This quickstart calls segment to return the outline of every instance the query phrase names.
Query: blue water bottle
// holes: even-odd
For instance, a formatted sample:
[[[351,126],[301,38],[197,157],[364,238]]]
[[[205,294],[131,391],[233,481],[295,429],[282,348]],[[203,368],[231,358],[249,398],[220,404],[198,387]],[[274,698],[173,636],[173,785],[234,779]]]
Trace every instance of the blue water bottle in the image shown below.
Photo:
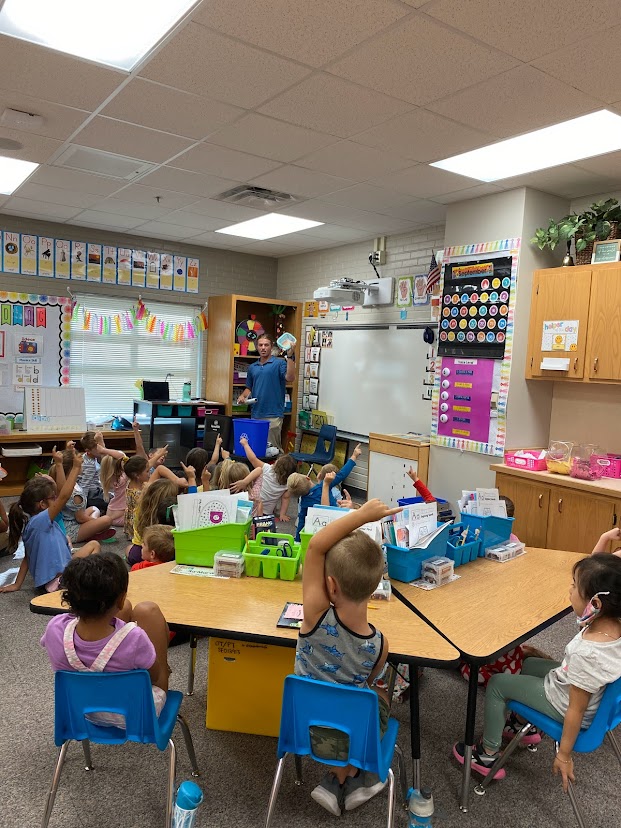
[[[423,786],[420,790],[411,788],[408,792],[409,804],[408,803],[409,824],[409,828],[421,828],[425,826],[428,828],[432,825],[432,818],[434,811],[434,804],[431,789]]]
[[[173,810],[172,823],[172,828],[191,828],[194,826],[198,807],[203,799],[203,794],[201,788],[195,783],[191,781],[185,781],[179,786]]]

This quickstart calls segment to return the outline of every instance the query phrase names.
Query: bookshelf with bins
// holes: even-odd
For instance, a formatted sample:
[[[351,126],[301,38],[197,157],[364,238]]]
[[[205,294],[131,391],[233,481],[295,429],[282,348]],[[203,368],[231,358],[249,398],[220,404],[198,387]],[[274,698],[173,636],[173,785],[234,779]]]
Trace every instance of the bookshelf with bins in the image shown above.
[[[278,316],[274,309],[284,307],[282,321],[284,330],[294,335],[298,342],[296,368],[296,376],[293,383],[287,383],[286,390],[291,402],[291,409],[285,411],[283,423],[283,446],[286,445],[287,432],[296,432],[298,395],[299,347],[301,332],[301,304],[293,302],[284,303],[279,300],[238,295],[210,296],[208,303],[208,327],[206,365],[206,398],[219,402],[225,406],[225,414],[229,416],[250,416],[249,406],[237,407],[237,399],[244,389],[248,366],[258,359],[258,354],[254,353],[251,343],[254,335],[262,329],[275,340]],[[251,337],[246,337],[246,346],[238,341],[238,329],[241,337],[246,330],[252,331]]]

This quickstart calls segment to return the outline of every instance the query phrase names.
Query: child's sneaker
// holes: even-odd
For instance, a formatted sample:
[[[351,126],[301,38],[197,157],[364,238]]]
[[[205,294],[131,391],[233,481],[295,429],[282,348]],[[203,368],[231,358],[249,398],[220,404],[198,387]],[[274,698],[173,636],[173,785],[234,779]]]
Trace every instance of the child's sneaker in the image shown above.
[[[506,720],[502,735],[503,740],[508,741],[512,740],[521,730],[525,723],[519,721],[515,713],[512,712]],[[520,744],[524,746],[534,746],[539,745],[542,740],[540,732],[532,725],[527,732],[520,740]]]
[[[492,766],[499,756],[498,752],[491,756],[486,753],[480,740],[473,747],[471,763],[471,768],[483,776],[489,775]],[[464,765],[465,743],[458,742],[453,747],[453,755],[460,764]],[[506,777],[505,769],[502,768],[494,774],[494,779],[500,780]]]
[[[104,531],[93,536],[92,539],[97,541],[101,543],[111,543],[115,541],[116,534],[116,530],[112,527]]]
[[[311,798],[329,812],[336,816],[340,816],[342,812],[344,803],[344,786],[340,785],[336,776],[329,771],[311,793]]]
[[[350,811],[367,801],[386,787],[387,781],[382,782],[376,774],[371,773],[361,770],[357,776],[348,778],[344,785],[345,792],[344,797],[345,810]]]

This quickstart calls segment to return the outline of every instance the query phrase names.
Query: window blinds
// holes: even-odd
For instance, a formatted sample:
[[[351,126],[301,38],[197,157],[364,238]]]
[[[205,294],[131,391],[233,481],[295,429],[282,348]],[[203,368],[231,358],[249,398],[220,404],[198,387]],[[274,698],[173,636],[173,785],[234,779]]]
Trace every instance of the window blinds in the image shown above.
[[[144,320],[136,321],[132,331],[103,335],[83,329],[83,318],[80,314],[76,321],[71,322],[70,385],[85,388],[87,419],[99,422],[118,414],[131,419],[134,399],[139,397],[139,389],[134,386],[137,379],[164,381],[166,374],[173,374],[168,379],[172,399],[181,398],[184,379],[191,379],[192,393],[196,397],[200,390],[200,333],[196,339],[177,342],[165,340],[159,335],[145,331]],[[93,314],[111,316],[128,310],[128,299],[76,294],[75,300]],[[149,311],[165,323],[177,324],[192,321],[198,314],[201,308],[148,301]]]

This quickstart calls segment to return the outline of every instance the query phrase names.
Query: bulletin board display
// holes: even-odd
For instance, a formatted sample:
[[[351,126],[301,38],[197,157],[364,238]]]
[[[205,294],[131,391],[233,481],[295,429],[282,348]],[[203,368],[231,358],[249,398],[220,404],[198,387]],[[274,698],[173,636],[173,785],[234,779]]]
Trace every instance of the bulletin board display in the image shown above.
[[[447,248],[444,254],[444,277],[439,342],[432,401],[431,443],[443,447],[503,457],[506,434],[506,418],[513,339],[515,301],[520,238],[512,238],[491,242]]]
[[[0,292],[0,414],[16,414],[24,412],[24,389],[34,387],[56,387],[69,385],[71,303],[67,297]]]

